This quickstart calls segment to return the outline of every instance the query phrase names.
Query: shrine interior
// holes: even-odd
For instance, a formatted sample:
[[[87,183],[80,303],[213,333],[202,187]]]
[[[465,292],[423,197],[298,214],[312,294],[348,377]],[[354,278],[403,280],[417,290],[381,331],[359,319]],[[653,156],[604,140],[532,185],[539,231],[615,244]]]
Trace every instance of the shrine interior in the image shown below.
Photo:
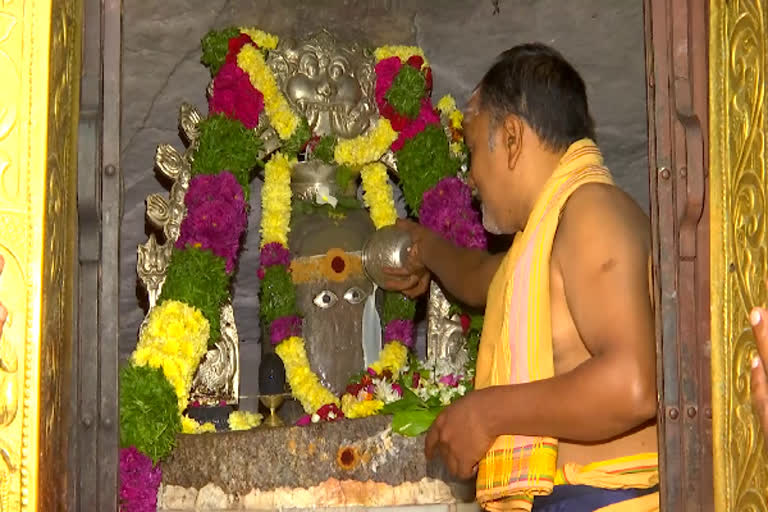
[[[325,27],[339,37],[364,41],[372,45],[403,44],[421,46],[434,68],[435,99],[450,92],[461,106],[492,61],[502,51],[519,43],[540,41],[554,46],[573,62],[587,83],[593,117],[596,121],[598,142],[617,181],[648,212],[648,177],[646,91],[642,2],[531,0],[505,0],[379,1],[294,0],[235,2],[228,0],[127,0],[123,5],[121,167],[125,178],[124,211],[120,239],[120,357],[124,361],[135,347],[138,329],[146,311],[146,301],[136,275],[137,245],[146,242],[149,231],[145,218],[145,198],[152,193],[168,193],[153,167],[156,146],[167,142],[182,151],[178,122],[179,106],[186,101],[207,114],[205,91],[211,76],[200,62],[200,41],[209,29],[238,25],[256,26],[273,34],[301,36]],[[261,183],[257,178],[252,185],[249,232],[235,277],[234,312],[240,337],[241,395],[255,394],[258,384],[256,373],[259,364],[258,259],[259,192]]]

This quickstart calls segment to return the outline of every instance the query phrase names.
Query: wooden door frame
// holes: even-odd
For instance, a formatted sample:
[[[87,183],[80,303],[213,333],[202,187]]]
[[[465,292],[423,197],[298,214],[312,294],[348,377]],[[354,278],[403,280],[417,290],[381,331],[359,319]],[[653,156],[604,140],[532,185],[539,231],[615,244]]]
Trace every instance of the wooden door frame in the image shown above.
[[[644,0],[645,17],[649,151],[649,170],[656,298],[659,407],[659,460],[661,475],[661,510],[688,511],[713,511],[712,430],[710,341],[710,262],[708,148],[708,4],[699,0]]]

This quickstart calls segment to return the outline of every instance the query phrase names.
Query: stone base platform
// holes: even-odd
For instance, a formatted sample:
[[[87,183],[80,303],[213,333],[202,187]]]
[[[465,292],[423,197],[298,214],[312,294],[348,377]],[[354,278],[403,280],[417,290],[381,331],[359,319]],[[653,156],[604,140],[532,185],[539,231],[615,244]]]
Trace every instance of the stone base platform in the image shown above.
[[[453,480],[439,460],[427,461],[424,455],[424,437],[404,437],[391,432],[389,417],[376,417],[316,424],[304,427],[259,428],[248,431],[179,436],[173,454],[163,464],[163,487],[160,494],[160,510],[263,510],[343,507],[347,510],[369,507],[389,507],[395,506],[470,503],[474,500],[474,482]]]

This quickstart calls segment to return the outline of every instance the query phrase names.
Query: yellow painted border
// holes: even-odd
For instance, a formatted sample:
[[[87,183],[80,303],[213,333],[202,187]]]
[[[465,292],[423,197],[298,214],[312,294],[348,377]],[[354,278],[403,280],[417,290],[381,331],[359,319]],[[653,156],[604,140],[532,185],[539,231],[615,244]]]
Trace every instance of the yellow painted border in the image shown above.
[[[7,263],[0,281],[0,299],[11,313],[0,343],[0,507],[4,511],[26,511],[65,506],[67,478],[66,456],[69,362],[72,340],[72,300],[76,218],[76,139],[79,98],[81,7],[80,0],[1,0],[0,5],[0,74],[3,83],[0,98],[0,251]],[[56,384],[43,388],[42,382]]]
[[[725,336],[724,320],[725,298],[725,230],[717,228],[725,222],[724,168],[727,168],[724,149],[725,139],[719,136],[722,129],[726,129],[724,108],[725,86],[723,73],[715,71],[724,69],[725,52],[724,13],[725,6],[722,0],[710,0],[709,35],[709,149],[710,218],[710,279],[711,343],[713,431],[713,470],[715,510],[719,512],[726,512],[726,494],[725,489],[727,461],[725,451],[727,444],[727,436],[724,428],[726,387],[723,380],[725,374],[724,353],[720,345]]]
[[[766,258],[768,198],[767,170],[768,122],[765,105],[767,89],[765,76],[768,63],[768,0],[709,1],[709,129],[711,327],[714,503],[716,512],[739,510],[768,511],[768,459],[766,455],[764,435],[752,413],[749,389],[750,362],[756,350],[748,321],[748,310],[767,299],[763,282],[768,275]]]

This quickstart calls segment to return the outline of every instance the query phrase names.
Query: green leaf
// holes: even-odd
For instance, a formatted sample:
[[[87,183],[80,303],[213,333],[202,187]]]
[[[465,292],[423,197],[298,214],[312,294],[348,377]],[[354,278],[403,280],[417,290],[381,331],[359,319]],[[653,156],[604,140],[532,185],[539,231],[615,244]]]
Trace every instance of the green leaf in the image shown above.
[[[294,315],[297,313],[295,297],[295,291],[290,274],[285,266],[281,265],[273,265],[265,269],[264,276],[261,283],[260,297],[261,303],[261,315],[266,328],[275,320],[280,317]]]
[[[258,156],[263,146],[262,141],[257,137],[255,132],[246,128],[238,121],[219,114],[211,116],[202,121],[199,126],[200,135],[192,164],[192,175],[209,174],[217,174],[222,171],[227,170],[234,175],[242,187],[247,201],[250,193],[250,183],[253,169],[261,164]]]
[[[407,388],[403,388],[403,395],[400,400],[385,405],[380,412],[380,414],[394,414],[410,410],[422,410],[427,408],[426,404],[412,391]]]
[[[420,71],[409,65],[403,65],[393,81],[392,85],[385,95],[385,98],[397,112],[414,120],[418,115],[421,108],[421,101],[425,94],[426,90],[426,81],[424,76]]]
[[[298,126],[291,137],[285,142],[281,148],[281,152],[290,158],[299,154],[312,135],[312,132],[305,117],[301,117]]]
[[[162,370],[144,366],[135,366],[131,364],[122,368],[119,374],[119,385],[120,439],[121,447],[135,446],[140,452],[150,457],[155,462],[170,454],[173,448],[176,436],[181,430],[181,421],[178,409],[178,399],[172,386],[165,377]]]
[[[236,37],[240,34],[239,28],[231,27],[220,31],[214,30],[209,31],[201,40],[202,52],[201,62],[209,69],[212,77],[217,74],[224,63],[229,49],[228,47],[229,39]]]
[[[337,139],[331,135],[327,135],[322,137],[313,151],[312,156],[317,159],[329,164],[333,163],[334,159],[334,153],[337,142]]]
[[[169,262],[166,279],[158,303],[162,304],[165,300],[177,300],[197,308],[209,322],[210,330],[209,346],[213,346],[220,336],[220,321],[221,309],[229,296],[230,276],[226,273],[225,260],[212,252],[188,245],[183,249],[174,248]]]
[[[448,140],[440,125],[430,124],[422,132],[405,142],[402,148],[396,154],[398,162],[398,171],[405,199],[412,212],[418,215],[424,193],[436,185],[443,178],[456,175],[459,167],[459,162],[451,157]]]
[[[384,326],[393,320],[403,319],[404,320],[412,320],[415,315],[415,302],[398,292],[394,292],[386,291],[384,297],[384,302],[382,309],[381,319]]]
[[[404,411],[396,413],[393,417],[392,424],[393,431],[401,435],[412,437],[417,436],[427,431],[431,426],[439,414],[442,412],[443,408],[434,408],[432,409],[423,409]]]

